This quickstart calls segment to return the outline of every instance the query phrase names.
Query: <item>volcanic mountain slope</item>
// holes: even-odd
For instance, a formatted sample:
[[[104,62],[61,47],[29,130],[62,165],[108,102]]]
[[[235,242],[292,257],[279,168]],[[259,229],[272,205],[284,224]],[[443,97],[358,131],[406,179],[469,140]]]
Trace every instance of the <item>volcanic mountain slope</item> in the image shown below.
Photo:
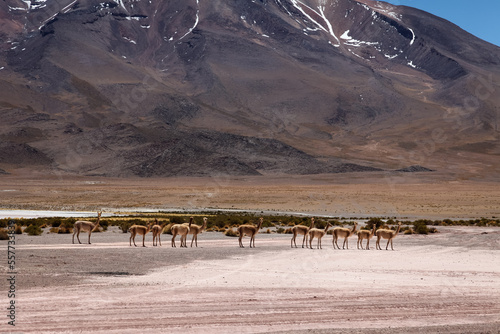
[[[405,168],[412,165],[421,165],[434,170],[447,170],[468,175],[498,175],[499,136],[498,117],[499,110],[500,49],[469,34],[449,22],[415,9],[366,0],[138,0],[132,1],[52,0],[28,2],[7,0],[0,4],[1,49],[0,68],[0,108],[3,121],[0,127],[0,167],[8,172],[20,167],[46,169],[53,172],[116,176],[148,176],[287,173],[296,174]]]

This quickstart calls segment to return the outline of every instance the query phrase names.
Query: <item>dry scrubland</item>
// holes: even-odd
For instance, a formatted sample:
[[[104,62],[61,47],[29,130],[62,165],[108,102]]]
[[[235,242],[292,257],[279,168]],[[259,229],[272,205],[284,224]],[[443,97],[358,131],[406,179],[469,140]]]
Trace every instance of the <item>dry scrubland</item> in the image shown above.
[[[375,251],[375,237],[370,241],[371,250],[356,250],[356,236],[350,238],[350,250],[333,250],[331,234],[323,238],[323,250],[290,249],[290,234],[257,234],[255,249],[248,248],[249,237],[244,239],[245,248],[238,248],[238,238],[225,237],[222,233],[205,232],[198,237],[198,248],[170,248],[170,235],[162,235],[163,247],[152,247],[152,235],[148,234],[145,247],[129,247],[129,235],[121,232],[115,225],[104,232],[92,234],[92,245],[71,245],[71,234],[16,235],[17,276],[17,331],[29,333],[56,333],[79,332],[102,333],[245,333],[278,332],[339,333],[500,333],[500,227],[466,227],[436,226],[440,233],[427,235],[398,235],[394,241],[394,251]],[[93,178],[28,179],[7,175],[0,186],[0,202],[3,207],[33,209],[103,209],[116,207],[173,208],[238,208],[250,210],[301,211],[312,215],[405,217],[414,218],[471,218],[500,216],[499,188],[495,183],[462,181],[430,180],[420,176],[358,178],[351,175],[356,184],[347,184],[348,176],[318,176],[303,178],[276,178],[129,180]],[[1,322],[0,331],[13,330]],[[87,235],[83,232],[80,239],[85,243]]]
[[[309,176],[265,177],[234,177],[146,179],[126,179],[62,177],[28,176],[2,176],[0,187],[0,203],[3,208],[89,210],[120,208],[150,208],[157,209],[180,208],[189,209],[206,208],[282,211],[287,212],[302,212],[313,215],[364,217],[376,216],[406,218],[461,218],[500,217],[500,187],[497,181],[455,181],[448,176],[435,173],[417,173],[412,175],[407,173],[347,173]]]

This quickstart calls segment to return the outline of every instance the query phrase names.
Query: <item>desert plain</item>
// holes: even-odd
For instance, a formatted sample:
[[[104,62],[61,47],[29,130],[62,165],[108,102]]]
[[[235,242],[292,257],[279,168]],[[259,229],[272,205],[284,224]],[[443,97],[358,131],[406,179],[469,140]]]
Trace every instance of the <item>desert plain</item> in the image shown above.
[[[6,316],[0,324],[1,332],[48,333],[420,333],[500,333],[500,227],[437,226],[439,233],[426,235],[398,235],[394,240],[394,250],[385,250],[386,242],[382,239],[383,250],[375,250],[376,237],[370,240],[370,250],[356,249],[357,236],[349,238],[349,249],[333,249],[331,234],[322,239],[322,249],[310,249],[290,247],[290,235],[259,233],[256,238],[256,248],[248,248],[249,237],[244,238],[245,248],[239,248],[237,239],[218,232],[203,232],[198,239],[198,247],[171,248],[171,235],[162,235],[162,246],[153,247],[151,234],[146,235],[146,248],[129,246],[129,235],[112,226],[105,232],[92,234],[92,245],[85,244],[86,234],[81,235],[82,244],[71,244],[71,235],[45,233],[41,236],[16,235],[16,327],[8,326]],[[393,217],[397,219],[445,219],[498,218],[500,214],[500,189],[495,181],[459,180],[424,174],[348,174],[278,177],[134,179],[74,177],[32,177],[20,175],[4,175],[0,184],[0,204],[3,209],[69,210],[122,212],[148,210],[153,217],[155,210],[185,212],[205,211],[209,218],[218,210],[238,210],[323,217],[344,217],[362,222],[365,217]],[[7,294],[2,291],[2,304],[8,305]],[[6,257],[1,268],[7,274]]]

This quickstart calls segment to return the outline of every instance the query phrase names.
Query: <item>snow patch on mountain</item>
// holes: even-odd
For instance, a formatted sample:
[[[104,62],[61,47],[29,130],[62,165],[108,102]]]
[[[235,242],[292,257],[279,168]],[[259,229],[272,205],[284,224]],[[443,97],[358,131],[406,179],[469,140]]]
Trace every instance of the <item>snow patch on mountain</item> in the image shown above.
[[[193,31],[197,26],[199,22],[199,14],[200,10],[199,5],[199,0],[196,0],[197,5],[197,9],[195,22],[193,26],[193,27],[190,28],[187,33],[183,35],[179,40],[181,40]]]
[[[365,45],[368,46],[374,46],[379,44],[379,42],[370,42],[357,40],[353,38],[350,36],[349,35],[350,30],[347,30],[342,34],[340,38],[344,40],[345,40],[344,44],[349,46],[353,46],[357,47]]]

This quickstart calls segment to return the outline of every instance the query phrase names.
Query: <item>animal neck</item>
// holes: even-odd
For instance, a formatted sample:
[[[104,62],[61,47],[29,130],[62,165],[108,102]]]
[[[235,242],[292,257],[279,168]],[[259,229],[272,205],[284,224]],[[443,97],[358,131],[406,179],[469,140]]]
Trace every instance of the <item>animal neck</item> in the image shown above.
[[[260,229],[263,223],[263,219],[260,219],[260,220],[257,227],[257,231]]]
[[[328,222],[324,230],[325,235],[326,234],[330,226],[330,225]]]
[[[204,218],[202,228],[201,226],[200,232],[206,229],[207,225],[207,220],[208,219]]]
[[[376,230],[376,225],[377,224],[373,223],[373,228],[370,234],[370,237],[374,235]]]
[[[401,224],[398,224],[398,227],[395,232],[394,235],[395,236],[399,233],[401,226]]]
[[[99,224],[99,218],[93,225],[91,229],[93,233],[97,228],[98,230]]]
[[[102,213],[98,212],[98,217],[96,221],[93,225],[93,226],[92,230],[96,229],[99,225],[101,216],[101,214]]]
[[[349,235],[350,236],[351,236],[356,232],[357,224],[358,223],[355,223],[352,230],[351,231]]]
[[[315,218],[311,219],[311,223],[309,228],[308,229],[309,232],[313,227],[314,229],[314,225],[315,223],[314,219]]]

